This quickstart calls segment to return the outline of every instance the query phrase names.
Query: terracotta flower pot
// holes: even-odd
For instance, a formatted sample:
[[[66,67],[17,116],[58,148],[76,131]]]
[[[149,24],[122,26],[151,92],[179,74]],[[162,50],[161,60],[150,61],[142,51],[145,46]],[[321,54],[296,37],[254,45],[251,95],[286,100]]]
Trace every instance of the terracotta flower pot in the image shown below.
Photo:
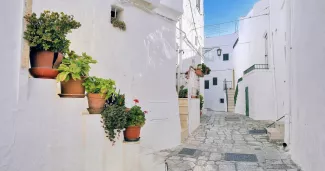
[[[35,78],[42,78],[51,79],[55,79],[58,74],[59,73],[57,69],[61,63],[63,58],[63,57],[62,53],[56,53],[49,51],[36,51],[32,50],[30,53],[30,57],[31,69],[29,70],[31,75]]]
[[[198,69],[196,69],[195,72],[199,77],[203,77],[204,76],[202,70]]]
[[[197,98],[197,96],[192,95],[191,98]]]
[[[129,126],[131,127],[127,127],[123,133],[124,133],[124,137],[125,141],[138,141],[140,138],[140,133],[141,127],[137,126]]]
[[[106,102],[105,97],[103,97],[99,94],[89,93],[87,94],[89,107],[88,110],[90,114],[99,114],[103,111],[105,103]]]
[[[58,73],[59,73],[57,69],[47,68],[30,68],[29,71],[31,75],[35,78],[50,79],[55,79],[57,77]]]
[[[84,83],[84,79],[80,80],[76,80],[70,79],[71,80],[64,82],[66,81],[61,82],[61,94],[58,94],[62,97],[69,98],[84,98],[85,96],[85,88],[82,84]]]
[[[63,58],[63,57],[62,53],[57,53],[49,51],[36,51],[32,50],[30,53],[30,59],[31,67],[33,68],[37,67],[46,68],[50,68],[57,69],[61,63]]]

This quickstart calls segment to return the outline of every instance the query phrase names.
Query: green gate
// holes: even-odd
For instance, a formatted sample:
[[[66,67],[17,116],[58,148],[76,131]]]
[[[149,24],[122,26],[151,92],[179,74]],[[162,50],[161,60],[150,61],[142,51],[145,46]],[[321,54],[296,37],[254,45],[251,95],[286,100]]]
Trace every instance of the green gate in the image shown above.
[[[245,97],[246,101],[245,99],[246,103],[246,116],[249,116],[249,96],[248,87],[246,87],[245,90]]]

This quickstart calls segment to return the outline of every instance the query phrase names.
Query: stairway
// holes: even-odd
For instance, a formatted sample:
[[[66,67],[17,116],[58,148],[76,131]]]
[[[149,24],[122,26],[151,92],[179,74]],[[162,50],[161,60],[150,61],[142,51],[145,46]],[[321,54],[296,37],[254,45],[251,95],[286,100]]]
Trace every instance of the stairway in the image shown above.
[[[234,100],[235,90],[233,89],[228,89],[227,92],[228,99],[227,104],[228,108],[228,112],[233,112],[235,111],[235,107]]]
[[[188,136],[189,135],[188,124],[188,113],[189,115],[188,108],[188,99],[186,98],[179,98],[179,110],[181,126],[181,141],[184,142]]]

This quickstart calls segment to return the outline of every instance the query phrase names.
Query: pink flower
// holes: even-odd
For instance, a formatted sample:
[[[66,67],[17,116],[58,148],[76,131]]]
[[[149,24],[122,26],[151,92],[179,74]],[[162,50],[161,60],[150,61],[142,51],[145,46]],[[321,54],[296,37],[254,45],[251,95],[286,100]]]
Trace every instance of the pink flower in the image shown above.
[[[149,111],[144,111],[144,114],[147,114],[148,112]]]
[[[136,103],[135,104],[139,103],[139,100],[137,99],[132,100]]]

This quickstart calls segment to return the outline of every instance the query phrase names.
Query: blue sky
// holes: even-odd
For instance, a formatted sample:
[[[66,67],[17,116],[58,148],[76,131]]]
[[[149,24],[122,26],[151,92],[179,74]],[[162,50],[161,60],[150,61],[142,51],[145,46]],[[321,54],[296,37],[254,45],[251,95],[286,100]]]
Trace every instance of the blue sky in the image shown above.
[[[205,25],[207,26],[208,25],[222,23],[235,20],[242,16],[246,16],[246,15],[258,0],[204,0],[205,20]],[[216,26],[206,27],[205,27],[205,35],[207,36],[220,35],[232,33],[235,31],[235,24],[233,21],[232,23],[222,24]]]

